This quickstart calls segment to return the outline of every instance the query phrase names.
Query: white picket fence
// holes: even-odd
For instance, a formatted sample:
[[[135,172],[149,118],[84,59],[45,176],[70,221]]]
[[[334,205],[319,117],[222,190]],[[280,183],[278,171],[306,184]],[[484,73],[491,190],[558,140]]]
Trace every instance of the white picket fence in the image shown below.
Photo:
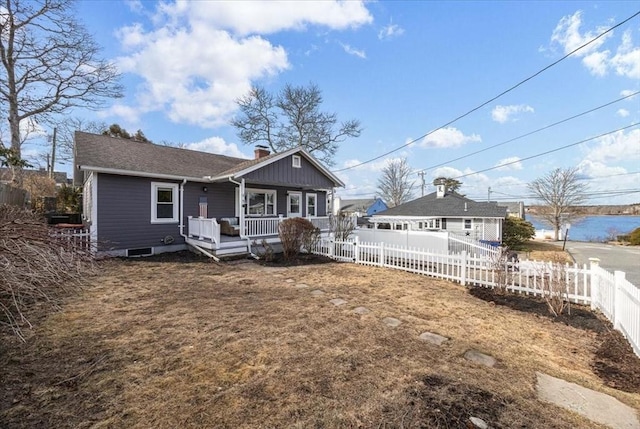
[[[629,341],[637,355],[640,356],[640,289],[626,280],[622,271],[612,274],[601,268],[595,259],[590,265],[566,264],[560,268],[550,263],[537,261],[499,262],[498,258],[472,255],[465,251],[458,253],[443,253],[403,246],[380,243],[361,242],[357,237],[351,241],[335,241],[330,238],[321,239],[312,253],[323,255],[339,261],[356,263],[364,265],[391,268],[448,280],[465,285],[475,285],[493,288],[504,286],[512,292],[537,296],[542,296],[557,292],[566,300],[600,310]],[[552,280],[554,288],[548,287]]]

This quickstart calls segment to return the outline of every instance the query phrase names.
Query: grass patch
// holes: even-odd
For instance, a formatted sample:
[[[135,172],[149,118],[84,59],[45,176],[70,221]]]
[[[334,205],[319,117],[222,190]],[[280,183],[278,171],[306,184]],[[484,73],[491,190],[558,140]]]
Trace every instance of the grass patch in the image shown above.
[[[126,428],[383,427],[461,428],[472,415],[485,419],[493,428],[599,428],[575,414],[539,402],[535,397],[536,370],[614,395],[633,407],[640,408],[640,394],[620,391],[603,383],[592,367],[600,343],[596,331],[580,329],[475,298],[461,286],[404,272],[337,263],[308,266],[270,267],[243,261],[220,265],[190,256],[156,258],[108,261],[97,278],[64,306],[62,311],[42,321],[23,344],[8,334],[2,337],[0,376],[4,388],[0,394],[0,421],[10,428],[54,427],[61,428]],[[484,368],[462,358],[470,347],[492,355],[501,363],[495,368]],[[419,334],[428,330],[451,338],[440,347],[418,340]],[[403,323],[392,329],[382,323],[383,317],[395,317]],[[358,316],[352,309],[365,305],[372,313]],[[336,308],[329,299],[344,298],[348,303]],[[310,294],[314,288],[326,292],[321,297]]]

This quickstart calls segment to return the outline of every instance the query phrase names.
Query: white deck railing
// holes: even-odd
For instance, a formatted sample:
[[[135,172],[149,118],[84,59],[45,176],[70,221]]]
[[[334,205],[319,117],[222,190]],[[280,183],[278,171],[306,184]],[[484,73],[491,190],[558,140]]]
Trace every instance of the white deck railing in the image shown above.
[[[341,261],[373,266],[392,268],[449,280],[466,285],[474,285],[492,288],[503,287],[512,292],[540,296],[547,296],[551,293],[559,293],[567,301],[587,305],[600,310],[627,339],[638,356],[640,356],[640,289],[626,280],[624,272],[616,271],[614,275],[599,267],[597,259],[593,259],[590,265],[567,264],[563,266],[537,261],[502,262],[497,266],[495,260],[485,257],[478,257],[464,251],[460,253],[440,253],[404,246],[362,242],[357,238],[353,241],[340,242],[329,239],[321,239],[312,253],[323,255]],[[555,282],[554,287],[550,289],[550,281]]]
[[[249,237],[255,237],[271,235],[278,235],[279,229],[279,224],[287,218],[283,216],[277,217],[257,217],[253,218],[249,217],[245,218],[245,235]],[[323,217],[311,217],[307,218],[311,223],[322,231],[329,230],[329,216]]]
[[[215,218],[211,218],[195,217],[189,216],[188,221],[188,232],[189,236],[201,240],[211,241],[213,243],[218,247],[220,243],[220,227]]]

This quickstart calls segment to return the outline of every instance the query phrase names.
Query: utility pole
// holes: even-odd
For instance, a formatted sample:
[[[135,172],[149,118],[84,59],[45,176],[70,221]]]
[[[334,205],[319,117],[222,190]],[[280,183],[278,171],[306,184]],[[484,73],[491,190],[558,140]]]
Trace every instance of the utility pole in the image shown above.
[[[421,171],[417,174],[420,175],[421,179],[421,196],[424,197],[425,185],[425,178],[424,180],[425,171]]]
[[[52,178],[54,177],[55,162],[56,146],[56,142],[57,128],[54,127],[53,132],[52,142],[51,159],[49,174],[49,177]]]
[[[490,202],[491,200],[491,188],[489,185],[488,190],[488,200],[486,201]]]

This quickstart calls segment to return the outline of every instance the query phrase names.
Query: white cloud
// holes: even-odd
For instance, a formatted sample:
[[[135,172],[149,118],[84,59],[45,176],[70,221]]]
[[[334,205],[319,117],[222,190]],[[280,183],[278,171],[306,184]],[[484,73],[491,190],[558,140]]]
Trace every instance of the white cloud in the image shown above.
[[[350,168],[350,171],[367,171],[379,173],[393,161],[400,160],[408,157],[408,152],[404,151],[393,157],[389,157],[380,159],[360,165],[363,162],[357,159],[346,160],[343,164],[342,168]]]
[[[520,157],[511,157],[505,158],[501,160],[496,164],[497,170],[503,171],[508,170],[522,170],[523,166],[520,161]]]
[[[614,56],[610,50],[603,48],[605,42],[613,36],[613,32],[609,32],[574,54],[578,57],[582,57],[583,64],[591,73],[597,76],[604,76],[612,69],[619,75],[634,79],[640,78],[640,47],[633,45],[631,30],[626,30]],[[608,26],[599,27],[594,30],[581,33],[582,19],[582,12],[578,11],[571,15],[565,16],[558,23],[551,36],[551,43],[561,46],[565,54],[569,53],[588,42],[608,28]]]
[[[630,96],[633,94],[637,93],[639,91],[631,90],[622,90],[620,93],[621,96],[624,97]],[[629,98],[630,100],[635,98],[635,96]]]
[[[373,17],[366,8],[364,1],[325,1],[303,2],[280,1],[258,2],[224,2],[220,1],[210,2],[188,2],[189,13],[194,18],[200,19],[217,28],[228,30],[238,35],[243,36],[254,34],[270,34],[286,30],[303,30],[310,25],[322,26],[334,30],[343,30],[373,23]],[[182,9],[181,1],[175,9]]]
[[[618,75],[626,76],[631,78],[640,79],[640,46],[634,47],[631,34],[631,31],[627,30],[623,35],[621,44],[618,48],[615,56],[611,57],[611,64]]]
[[[404,29],[400,27],[396,24],[389,23],[389,24],[385,26],[379,31],[378,36],[379,40],[385,40],[401,36],[404,32]]]
[[[587,155],[585,159],[591,161],[602,162],[619,161],[624,160],[628,161],[633,160],[640,159],[640,129],[634,129],[628,132],[621,130],[598,139],[595,147],[591,147],[587,146]]]
[[[429,135],[425,137],[422,141],[418,143],[419,146],[429,148],[443,148],[458,147],[468,143],[480,142],[482,141],[480,136],[476,134],[466,135],[462,132],[454,127],[446,127],[435,131]]]
[[[531,106],[523,104],[518,105],[498,105],[492,110],[491,114],[493,120],[500,123],[504,123],[510,120],[514,121],[518,119],[512,119],[513,116],[522,113],[532,113],[535,111]]]
[[[302,30],[308,25],[323,26],[331,30],[354,28],[371,22],[372,18],[363,2],[352,1],[292,2],[178,2],[172,3],[159,3],[152,20],[153,29],[146,29],[139,24],[123,27],[116,33],[126,54],[116,60],[122,72],[138,75],[142,81],[137,88],[135,106],[128,106],[134,116],[153,111],[162,111],[174,122],[213,127],[225,124],[237,107],[235,100],[248,92],[253,81],[278,74],[291,67],[284,47],[275,45],[261,35],[290,30]],[[125,109],[121,106],[107,113],[117,114]],[[360,50],[353,54],[364,54]]]
[[[622,167],[609,166],[601,162],[585,159],[578,164],[577,168],[579,173],[585,176],[592,178],[601,178],[608,181],[608,178],[613,175],[618,175],[627,173],[626,169]]]
[[[188,143],[184,145],[184,148],[192,150],[217,154],[240,158],[249,158],[239,150],[237,145],[233,143],[226,143],[221,137],[211,137],[201,141],[192,143]]]
[[[624,118],[624,117],[628,117],[630,114],[630,112],[626,109],[622,108],[617,111],[617,115]]]
[[[347,44],[340,43],[340,44],[346,53],[359,57],[359,58],[366,59],[366,52],[363,50],[359,50],[354,48]]]

